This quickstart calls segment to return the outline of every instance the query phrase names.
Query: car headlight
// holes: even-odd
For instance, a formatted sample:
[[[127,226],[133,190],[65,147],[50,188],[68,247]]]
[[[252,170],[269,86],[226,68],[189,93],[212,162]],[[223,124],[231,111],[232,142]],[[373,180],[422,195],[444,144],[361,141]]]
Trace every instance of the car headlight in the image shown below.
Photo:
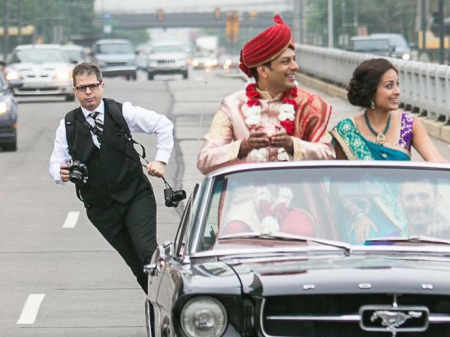
[[[410,58],[410,54],[406,54],[408,53],[404,54],[403,53],[402,58],[404,60],[409,60]]]
[[[21,79],[21,77],[20,73],[14,70],[11,70],[7,72],[6,76],[6,80],[8,81]]]
[[[225,332],[227,325],[227,314],[223,305],[217,300],[211,297],[203,296],[196,297],[187,302],[183,308],[181,314],[181,325],[184,332],[188,337],[220,337]]]
[[[64,80],[69,79],[73,76],[72,75],[70,71],[58,71],[54,74],[53,78],[59,80]]]
[[[11,106],[11,101],[8,99],[5,100],[0,102],[0,115],[5,114],[10,110]]]

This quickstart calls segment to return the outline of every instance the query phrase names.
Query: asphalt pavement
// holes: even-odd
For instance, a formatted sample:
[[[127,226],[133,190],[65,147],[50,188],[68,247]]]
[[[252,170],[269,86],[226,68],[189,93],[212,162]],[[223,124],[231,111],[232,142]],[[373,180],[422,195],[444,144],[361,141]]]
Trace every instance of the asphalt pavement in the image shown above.
[[[77,102],[65,102],[61,99],[40,98],[36,99],[20,99],[19,109],[18,152],[0,152],[0,336],[13,337],[37,337],[146,336],[144,321],[144,295],[123,261],[88,221],[82,203],[76,198],[73,186],[56,186],[48,175],[48,164],[57,125],[66,112],[78,106]],[[106,79],[105,96],[139,105],[167,115],[175,124],[175,148],[166,173],[167,180],[175,189],[184,188],[189,195],[202,176],[196,167],[196,158],[205,133],[224,96],[245,87],[245,82],[237,72],[224,73],[216,72],[190,71],[189,80],[183,80],[177,75],[156,77],[154,81],[147,81],[144,73],[140,73],[137,81],[126,81],[122,79]],[[158,239],[160,243],[174,238],[182,210],[182,205],[176,209],[164,207],[163,194],[164,185],[161,179],[151,178],[158,204]],[[330,128],[342,119],[360,113],[344,100],[321,93],[324,100],[334,107]],[[147,148],[147,158],[152,159],[154,155],[154,137],[136,133],[135,138]],[[444,156],[450,159],[450,151],[447,144],[435,141]]]

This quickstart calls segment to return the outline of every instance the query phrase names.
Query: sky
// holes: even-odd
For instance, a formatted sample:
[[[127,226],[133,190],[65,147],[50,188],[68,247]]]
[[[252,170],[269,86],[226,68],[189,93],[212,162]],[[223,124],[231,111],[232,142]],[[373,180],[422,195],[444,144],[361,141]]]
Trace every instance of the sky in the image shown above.
[[[117,12],[131,12],[149,13],[154,12],[159,9],[163,9],[167,11],[179,12],[186,11],[211,11],[215,8],[218,7],[224,10],[272,10],[281,11],[290,9],[294,0],[212,0],[173,0],[169,1],[153,0],[95,0],[95,10],[100,13]],[[164,5],[160,5],[163,1]]]

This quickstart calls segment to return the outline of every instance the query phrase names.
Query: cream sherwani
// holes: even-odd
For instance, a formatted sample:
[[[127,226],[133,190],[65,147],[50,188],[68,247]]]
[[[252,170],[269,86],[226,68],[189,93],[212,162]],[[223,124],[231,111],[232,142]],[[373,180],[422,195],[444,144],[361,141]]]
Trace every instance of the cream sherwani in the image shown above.
[[[253,162],[253,158],[249,155],[245,158],[239,160],[238,155],[242,140],[248,137],[250,132],[249,128],[245,121],[245,112],[248,107],[246,103],[248,99],[244,91],[240,91],[226,97],[221,104],[219,110],[214,117],[209,132],[204,138],[204,142],[198,156],[197,167],[204,175],[214,170],[228,165]],[[327,104],[317,95],[298,88],[298,95],[296,101],[298,109],[295,113],[294,150],[293,155],[289,155],[289,161],[321,159],[335,159],[335,154],[331,136],[325,132],[331,115],[331,107]],[[269,93],[260,91],[261,97],[261,124],[269,123],[279,126],[280,122],[278,119],[279,109],[282,103],[282,95],[272,98]],[[268,148],[266,155],[261,161],[268,162],[281,160],[277,155],[277,148]]]

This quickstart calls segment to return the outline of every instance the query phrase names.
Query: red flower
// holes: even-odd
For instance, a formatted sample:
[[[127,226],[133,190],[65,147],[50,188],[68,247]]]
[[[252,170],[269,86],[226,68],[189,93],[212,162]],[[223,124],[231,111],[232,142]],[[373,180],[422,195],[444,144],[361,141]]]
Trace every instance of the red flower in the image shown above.
[[[250,107],[255,106],[259,106],[260,104],[259,100],[255,99],[251,99],[247,102],[247,106]]]
[[[280,121],[280,123],[286,131],[287,135],[291,135],[290,136],[294,134],[295,127],[294,122],[290,121]]]
[[[246,92],[252,91],[256,91],[257,87],[255,83],[253,83],[246,86]]]

